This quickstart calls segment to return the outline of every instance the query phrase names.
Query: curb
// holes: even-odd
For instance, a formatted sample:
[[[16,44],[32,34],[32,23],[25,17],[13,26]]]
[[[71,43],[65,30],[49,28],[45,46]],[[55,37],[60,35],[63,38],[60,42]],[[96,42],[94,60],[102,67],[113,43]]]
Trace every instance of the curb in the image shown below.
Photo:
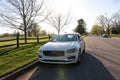
[[[22,67],[10,73],[9,73],[6,75],[0,78],[0,80],[13,80],[17,77],[26,72],[32,68],[38,65],[40,63],[38,62],[40,61],[37,60],[33,61],[33,62]]]

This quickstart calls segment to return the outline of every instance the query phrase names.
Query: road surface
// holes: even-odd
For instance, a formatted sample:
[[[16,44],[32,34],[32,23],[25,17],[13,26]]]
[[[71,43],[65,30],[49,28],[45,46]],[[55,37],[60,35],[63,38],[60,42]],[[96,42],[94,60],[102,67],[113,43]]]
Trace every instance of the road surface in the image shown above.
[[[39,66],[38,66],[24,74],[23,74],[15,79],[18,80],[51,80],[120,80],[120,40],[110,39],[111,38],[94,37],[87,37],[85,38],[86,46],[86,52],[82,59],[81,64],[70,64],[66,65],[50,64],[41,64],[40,62]]]

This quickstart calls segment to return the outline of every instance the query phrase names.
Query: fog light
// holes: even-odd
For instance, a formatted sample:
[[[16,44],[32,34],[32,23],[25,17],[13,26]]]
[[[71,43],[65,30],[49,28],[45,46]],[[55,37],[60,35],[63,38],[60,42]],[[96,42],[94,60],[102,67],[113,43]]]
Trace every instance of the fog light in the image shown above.
[[[75,60],[75,56],[70,56],[72,57],[68,57],[68,59]]]

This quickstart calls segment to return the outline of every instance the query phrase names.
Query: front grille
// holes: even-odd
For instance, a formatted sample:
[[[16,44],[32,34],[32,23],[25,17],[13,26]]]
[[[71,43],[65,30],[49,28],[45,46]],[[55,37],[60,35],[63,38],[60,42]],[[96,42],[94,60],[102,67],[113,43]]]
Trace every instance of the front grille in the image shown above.
[[[53,62],[69,62],[71,61],[59,60],[44,60],[42,61]]]
[[[54,57],[57,56],[55,57],[64,56],[64,51],[43,51],[43,54],[46,56],[52,56]]]

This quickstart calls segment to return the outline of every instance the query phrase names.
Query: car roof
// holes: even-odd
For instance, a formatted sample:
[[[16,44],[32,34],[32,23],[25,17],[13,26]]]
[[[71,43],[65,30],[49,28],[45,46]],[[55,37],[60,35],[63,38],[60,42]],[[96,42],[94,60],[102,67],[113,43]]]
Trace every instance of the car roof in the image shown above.
[[[76,34],[82,36],[78,33],[66,33],[62,34],[58,34],[58,35],[62,35],[67,34],[65,35],[69,34],[67,35],[72,34]]]

